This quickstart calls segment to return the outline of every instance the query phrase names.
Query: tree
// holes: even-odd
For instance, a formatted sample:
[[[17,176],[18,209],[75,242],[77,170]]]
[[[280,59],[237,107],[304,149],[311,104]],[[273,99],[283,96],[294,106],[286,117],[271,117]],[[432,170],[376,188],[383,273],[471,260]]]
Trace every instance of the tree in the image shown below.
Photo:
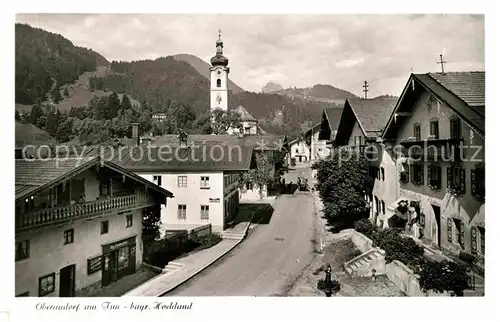
[[[220,135],[221,134],[226,134],[228,130],[232,128],[235,129],[241,129],[241,119],[239,115],[234,110],[230,110],[226,111],[217,108],[212,111],[211,116],[211,121],[212,119],[211,126],[212,134]]]
[[[245,172],[240,176],[239,187],[242,191],[246,190],[248,185],[258,189],[259,191],[260,198],[263,198],[263,190],[268,186],[272,184],[275,178],[273,176],[273,165],[270,159],[266,153],[257,153],[256,156],[256,166],[255,168]]]
[[[118,111],[120,108],[121,103],[117,93],[113,92],[109,97],[107,106],[105,110],[104,117],[106,119],[111,119],[117,116],[118,115]]]
[[[120,106],[120,108],[122,112],[123,113],[128,110],[132,110],[133,108],[133,107],[128,96],[129,95],[123,94],[122,100]]]
[[[18,110],[15,110],[15,120],[21,121],[21,116]]]
[[[445,260],[440,262],[426,260],[419,274],[419,283],[422,291],[426,292],[432,290],[441,293],[445,291],[452,291],[458,296],[463,296],[464,290],[472,288],[472,281],[466,266],[453,262]]]
[[[143,240],[146,245],[160,237],[160,233],[159,229],[161,222],[161,210],[159,205],[151,207],[145,209],[142,219],[143,231],[142,236]]]
[[[37,120],[44,115],[43,108],[42,110],[41,104],[37,103],[32,108],[30,116],[30,123],[35,124],[39,121]]]
[[[366,192],[369,187],[368,174],[368,164],[366,159],[360,155],[354,155],[346,151],[336,150],[331,158],[321,160],[314,164],[312,168],[317,170],[317,183],[316,187],[324,204],[324,216],[332,231],[349,227],[353,227],[355,221],[368,216],[368,205],[365,199]]]

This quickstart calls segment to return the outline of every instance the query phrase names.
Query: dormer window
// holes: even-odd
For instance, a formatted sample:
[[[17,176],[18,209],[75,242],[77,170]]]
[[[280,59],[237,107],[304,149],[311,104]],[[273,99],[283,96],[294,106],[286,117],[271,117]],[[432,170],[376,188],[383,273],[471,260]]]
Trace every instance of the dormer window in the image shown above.
[[[185,148],[187,147],[187,134],[183,131],[181,130],[179,134],[179,137],[180,147]]]
[[[414,136],[416,141],[420,141],[421,139],[421,129],[420,124],[414,124],[413,129]]]

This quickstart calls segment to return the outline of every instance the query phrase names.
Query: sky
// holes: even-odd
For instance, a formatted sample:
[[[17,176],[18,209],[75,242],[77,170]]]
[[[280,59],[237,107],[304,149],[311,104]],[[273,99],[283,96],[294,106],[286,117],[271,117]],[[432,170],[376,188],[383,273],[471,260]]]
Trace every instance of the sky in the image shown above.
[[[399,96],[411,72],[418,73],[441,72],[441,65],[437,63],[440,53],[446,61],[445,71],[484,70],[485,42],[484,15],[370,15],[326,14],[322,15],[228,14],[17,14],[16,21],[34,26],[63,35],[76,45],[91,48],[110,60],[120,60],[129,61],[155,58],[183,53],[193,54],[208,62],[215,53],[215,43],[220,28],[224,45],[224,55],[229,58],[230,79],[245,90],[259,92],[268,81],[276,82],[285,87],[308,87],[318,84],[327,84],[350,91],[362,97],[364,80],[369,84],[368,97],[386,94]]]

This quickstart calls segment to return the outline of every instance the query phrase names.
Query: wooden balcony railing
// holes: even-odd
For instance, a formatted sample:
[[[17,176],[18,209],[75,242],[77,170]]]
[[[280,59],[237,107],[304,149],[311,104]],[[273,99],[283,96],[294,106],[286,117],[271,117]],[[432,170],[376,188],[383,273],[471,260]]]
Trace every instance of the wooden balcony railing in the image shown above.
[[[29,212],[21,214],[16,214],[16,230],[22,230],[40,227],[64,222],[77,219],[89,218],[103,213],[138,208],[149,205],[154,204],[154,200],[143,193],[135,194],[117,197],[112,197],[100,200],[53,208],[48,208]]]

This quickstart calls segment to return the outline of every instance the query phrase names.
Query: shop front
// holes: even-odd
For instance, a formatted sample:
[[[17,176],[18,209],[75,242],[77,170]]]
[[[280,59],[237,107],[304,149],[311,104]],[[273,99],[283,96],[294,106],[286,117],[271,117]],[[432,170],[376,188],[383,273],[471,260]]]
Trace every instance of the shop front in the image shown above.
[[[102,274],[102,286],[106,286],[118,280],[123,277],[134,273],[136,268],[136,236],[102,246],[103,257]]]

